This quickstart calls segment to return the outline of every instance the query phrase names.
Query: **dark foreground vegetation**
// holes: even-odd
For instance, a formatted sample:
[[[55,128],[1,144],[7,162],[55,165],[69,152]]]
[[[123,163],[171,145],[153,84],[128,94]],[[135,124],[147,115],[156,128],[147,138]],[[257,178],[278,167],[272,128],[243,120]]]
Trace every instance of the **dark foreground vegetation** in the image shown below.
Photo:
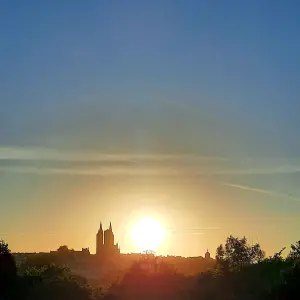
[[[162,262],[158,263],[155,257],[145,255],[145,258],[134,263],[124,276],[113,282],[109,288],[105,290],[100,287],[93,286],[83,277],[73,274],[67,267],[51,263],[43,265],[28,265],[18,269],[8,247],[4,241],[0,241],[0,300],[27,300],[89,300],[154,299],[175,300],[179,299],[230,300],[236,299],[247,300],[271,299],[275,300],[300,299],[300,240],[292,246],[286,258],[282,256],[283,249],[271,257],[266,258],[259,244],[249,245],[246,238],[236,238],[231,236],[226,239],[225,245],[220,245],[217,250],[215,267],[208,271],[197,276],[185,276],[177,272],[172,266]]]

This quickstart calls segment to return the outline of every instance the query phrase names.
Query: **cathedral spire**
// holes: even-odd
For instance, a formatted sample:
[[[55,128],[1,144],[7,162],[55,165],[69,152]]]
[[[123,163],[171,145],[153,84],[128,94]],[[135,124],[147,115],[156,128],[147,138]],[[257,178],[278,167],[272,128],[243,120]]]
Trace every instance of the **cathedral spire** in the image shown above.
[[[102,226],[102,222],[100,220],[100,224],[99,231],[103,231]]]
[[[110,220],[110,223],[109,230],[112,231],[112,225]]]

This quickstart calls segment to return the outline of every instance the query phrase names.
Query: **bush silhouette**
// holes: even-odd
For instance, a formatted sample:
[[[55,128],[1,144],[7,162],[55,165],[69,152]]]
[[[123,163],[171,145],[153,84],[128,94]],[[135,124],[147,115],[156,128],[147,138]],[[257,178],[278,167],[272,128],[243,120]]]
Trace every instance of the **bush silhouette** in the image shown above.
[[[6,299],[12,299],[16,298],[17,289],[16,289],[18,282],[17,272],[17,268],[13,257],[9,249],[7,244],[2,240],[0,240],[0,295]]]

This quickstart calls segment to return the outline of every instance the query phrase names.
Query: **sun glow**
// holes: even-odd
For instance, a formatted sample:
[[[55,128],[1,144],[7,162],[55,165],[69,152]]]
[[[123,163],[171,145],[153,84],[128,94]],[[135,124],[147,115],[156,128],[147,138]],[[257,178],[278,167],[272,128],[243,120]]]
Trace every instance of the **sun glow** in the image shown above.
[[[156,251],[158,250],[164,240],[165,236],[165,231],[161,224],[156,220],[151,218],[144,218],[137,222],[134,226],[131,232],[131,236],[135,243],[137,248],[141,251],[149,250]]]

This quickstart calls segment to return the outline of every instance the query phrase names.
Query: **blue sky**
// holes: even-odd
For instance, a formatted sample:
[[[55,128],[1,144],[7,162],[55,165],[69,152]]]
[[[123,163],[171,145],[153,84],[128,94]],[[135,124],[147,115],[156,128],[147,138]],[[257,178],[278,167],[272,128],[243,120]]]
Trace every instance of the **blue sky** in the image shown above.
[[[247,207],[249,218],[257,218],[257,209],[279,227],[278,218],[285,218],[283,231],[290,231],[281,242],[290,243],[297,239],[294,220],[300,211],[298,196],[300,141],[296,132],[300,125],[299,82],[300,76],[299,1],[70,1],[32,1],[2,1],[0,12],[0,33],[1,37],[0,70],[0,198],[2,204],[0,225],[13,217],[16,205],[22,209],[24,220],[19,216],[13,229],[4,226],[13,247],[21,248],[15,233],[25,228],[28,235],[42,221],[48,226],[54,228],[47,211],[60,199],[65,199],[66,207],[72,203],[75,191],[80,185],[82,198],[88,190],[97,190],[97,177],[105,189],[110,189],[119,179],[111,179],[117,170],[122,173],[126,195],[131,188],[139,190],[132,180],[143,174],[146,185],[142,193],[156,194],[156,186],[152,184],[153,170],[161,176],[160,180],[168,183],[162,193],[175,196],[174,182],[181,176],[191,178],[186,184],[182,197],[188,200],[177,199],[182,210],[197,202],[194,198],[199,185],[209,180],[207,195],[215,208],[220,205],[221,189],[229,200],[239,203],[235,208],[237,215]],[[110,208],[96,216],[86,231],[91,230],[101,217],[110,213],[117,218],[115,208]],[[129,163],[138,154],[156,155],[155,162],[148,157],[136,166]],[[261,230],[262,239],[271,250],[277,247]],[[235,223],[218,236],[219,240],[237,228]],[[74,151],[80,155],[67,163],[61,155],[70,156]],[[100,164],[98,156],[108,153],[116,155],[112,159],[102,158]],[[171,161],[162,162],[161,155],[175,155]],[[42,211],[39,215],[28,208],[30,203]],[[215,226],[217,216],[210,221],[200,226]],[[203,243],[194,248],[195,253],[208,247]],[[245,224],[244,233],[256,236]],[[71,238],[70,243],[80,248],[80,243]],[[54,239],[47,247],[54,247],[58,241]],[[26,217],[32,220],[32,227],[26,224]],[[58,213],[55,219],[64,220],[64,216]],[[86,215],[95,207],[90,203]],[[101,211],[107,205],[101,200]],[[86,156],[94,158],[87,164]],[[137,204],[137,200],[132,202],[132,210]],[[273,199],[272,206],[265,198]],[[195,212],[194,219],[201,218]],[[217,242],[209,244],[213,249]],[[193,160],[206,157],[199,162]],[[187,227],[193,226],[185,221]],[[261,219],[261,226],[266,225]]]

